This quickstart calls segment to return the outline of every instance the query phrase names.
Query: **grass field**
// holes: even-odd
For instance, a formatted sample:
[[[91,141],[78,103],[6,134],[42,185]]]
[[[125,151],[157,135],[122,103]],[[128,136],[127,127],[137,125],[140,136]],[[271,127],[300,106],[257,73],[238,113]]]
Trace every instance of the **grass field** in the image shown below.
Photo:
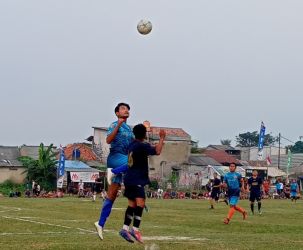
[[[147,201],[150,211],[144,214],[141,228],[146,241],[144,245],[137,243],[131,244],[119,237],[118,232],[123,223],[124,212],[127,205],[127,199],[119,198],[115,204],[104,234],[105,239],[101,241],[97,236],[93,224],[99,217],[101,201],[94,203],[88,199],[68,198],[59,199],[36,199],[14,198],[0,198],[0,249],[99,249],[214,249],[303,249],[303,201],[299,201],[295,204],[288,200],[263,200],[263,215],[249,216],[247,220],[243,222],[241,214],[236,213],[230,224],[225,226],[222,222],[229,208],[223,203],[218,204],[215,210],[209,210],[209,201],[199,200],[159,200],[151,199]],[[240,205],[249,211],[249,201],[241,201]]]

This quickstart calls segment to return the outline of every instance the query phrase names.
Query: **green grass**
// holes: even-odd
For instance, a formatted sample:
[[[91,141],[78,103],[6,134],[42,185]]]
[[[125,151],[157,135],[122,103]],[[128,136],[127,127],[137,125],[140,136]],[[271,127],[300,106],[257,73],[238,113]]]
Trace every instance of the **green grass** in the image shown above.
[[[263,216],[249,216],[247,220],[243,222],[241,214],[236,213],[229,225],[224,225],[222,222],[229,208],[223,203],[218,204],[215,210],[209,210],[209,201],[199,200],[148,200],[147,203],[150,208],[150,212],[144,213],[141,228],[144,236],[148,237],[143,245],[138,243],[130,244],[124,240],[117,234],[123,223],[124,212],[128,201],[124,198],[119,198],[115,204],[104,234],[105,239],[102,241],[97,237],[93,224],[98,219],[102,201],[94,203],[89,200],[68,197],[61,199],[52,199],[0,198],[0,249],[128,249],[252,249],[303,249],[303,241],[302,237],[303,227],[303,201],[299,201],[295,204],[288,200],[263,200]],[[249,211],[249,201],[241,201],[240,205]],[[164,240],[164,236],[169,237]]]

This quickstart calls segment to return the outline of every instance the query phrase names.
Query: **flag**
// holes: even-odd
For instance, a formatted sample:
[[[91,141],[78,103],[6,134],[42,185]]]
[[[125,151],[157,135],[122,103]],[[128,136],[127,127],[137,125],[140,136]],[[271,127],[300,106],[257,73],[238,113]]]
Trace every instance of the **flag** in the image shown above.
[[[258,160],[262,160],[263,158],[263,149],[265,137],[265,129],[266,129],[264,124],[262,120],[261,125],[259,137],[258,146]]]
[[[287,170],[287,178],[289,173],[289,168],[291,167],[292,163],[292,154],[290,148],[288,151],[288,155]]]
[[[272,162],[269,155],[268,157],[267,155],[266,159],[267,165],[271,165]]]
[[[58,175],[59,177],[64,176],[65,160],[65,156],[63,147],[60,144],[60,155],[59,162],[58,171]]]

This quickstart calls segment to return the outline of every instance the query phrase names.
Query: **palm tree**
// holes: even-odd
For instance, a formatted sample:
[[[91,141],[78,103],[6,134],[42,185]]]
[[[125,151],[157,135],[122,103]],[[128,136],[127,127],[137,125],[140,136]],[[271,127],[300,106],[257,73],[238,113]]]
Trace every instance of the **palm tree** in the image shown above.
[[[58,161],[56,159],[56,155],[57,153],[52,151],[53,147],[53,144],[45,148],[42,142],[39,147],[39,154],[38,161],[30,157],[20,157],[19,159],[27,169],[27,180],[34,180],[42,186],[46,190],[50,190],[55,189],[57,168],[56,165]]]

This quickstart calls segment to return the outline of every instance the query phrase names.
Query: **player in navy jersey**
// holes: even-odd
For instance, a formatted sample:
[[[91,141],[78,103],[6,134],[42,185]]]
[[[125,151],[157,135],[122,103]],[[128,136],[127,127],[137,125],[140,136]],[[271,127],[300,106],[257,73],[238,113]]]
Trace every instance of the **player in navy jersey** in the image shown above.
[[[254,214],[254,202],[257,201],[258,203],[258,211],[261,216],[261,195],[263,191],[263,182],[261,178],[259,177],[258,176],[258,172],[257,170],[253,170],[252,177],[251,176],[248,180],[248,184],[250,192],[250,196],[249,201],[250,199],[250,205],[252,214]]]
[[[214,203],[217,202],[218,202],[220,193],[221,181],[217,176],[218,176],[216,172],[213,174],[214,178],[212,185],[211,194],[211,198],[210,202],[211,206],[210,209],[214,209]]]
[[[125,103],[119,103],[114,110],[118,120],[112,123],[109,128],[107,134],[106,142],[111,145],[109,154],[107,160],[107,172],[109,187],[107,192],[108,196],[103,203],[103,205],[99,221],[94,223],[97,230],[99,238],[103,240],[103,230],[107,219],[111,212],[112,207],[122,183],[122,173],[116,174],[111,180],[112,169],[123,166],[123,165],[127,165],[128,155],[128,148],[130,144],[134,139],[134,136],[130,127],[126,124],[129,114],[130,106]]]
[[[129,145],[128,164],[129,168],[126,173],[124,178],[124,182],[125,188],[124,196],[128,198],[128,206],[125,213],[124,223],[123,227],[119,233],[123,238],[129,242],[133,243],[134,241],[132,237],[139,242],[143,244],[142,236],[139,230],[142,215],[145,204],[145,193],[144,186],[150,184],[148,172],[149,172],[148,165],[148,155],[159,155],[161,152],[164,144],[165,132],[164,130],[160,130],[159,135],[160,138],[159,143],[152,147],[149,143],[143,142],[146,137],[146,127],[142,124],[138,124],[133,128],[133,132],[135,136],[135,140]],[[130,230],[130,225],[133,221],[133,226]]]
[[[224,177],[223,187],[227,188],[228,195],[230,207],[228,214],[228,215],[224,220],[224,224],[229,224],[230,221],[235,212],[236,211],[240,212],[243,216],[243,220],[247,218],[247,213],[244,209],[237,205],[238,203],[239,198],[240,194],[240,187],[241,185],[241,190],[244,191],[244,183],[241,174],[236,172],[236,165],[235,163],[231,163],[229,167],[230,172],[226,173]]]

